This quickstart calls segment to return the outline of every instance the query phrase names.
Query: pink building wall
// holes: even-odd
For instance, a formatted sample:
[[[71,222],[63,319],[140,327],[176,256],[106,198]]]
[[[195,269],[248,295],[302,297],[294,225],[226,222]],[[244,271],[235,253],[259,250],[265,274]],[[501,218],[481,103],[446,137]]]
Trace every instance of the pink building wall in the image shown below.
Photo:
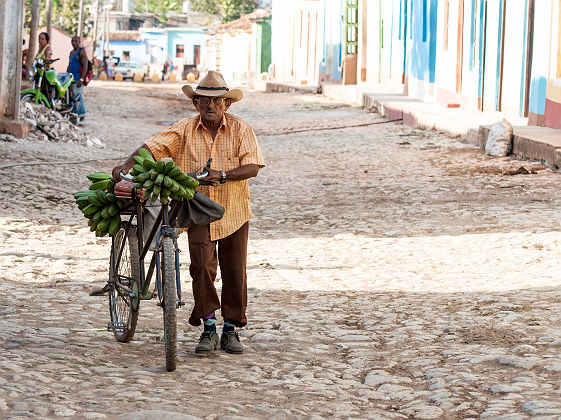
[[[50,45],[53,52],[53,58],[58,58],[60,59],[53,64],[53,67],[58,73],[67,71],[69,60],[69,53],[73,48],[71,44],[72,36],[58,27],[52,26],[51,29]],[[92,60],[92,48],[88,39],[82,38],[82,47],[85,48],[89,59]],[[46,32],[46,28],[40,28],[37,33]],[[28,45],[28,41],[26,41],[26,45]]]

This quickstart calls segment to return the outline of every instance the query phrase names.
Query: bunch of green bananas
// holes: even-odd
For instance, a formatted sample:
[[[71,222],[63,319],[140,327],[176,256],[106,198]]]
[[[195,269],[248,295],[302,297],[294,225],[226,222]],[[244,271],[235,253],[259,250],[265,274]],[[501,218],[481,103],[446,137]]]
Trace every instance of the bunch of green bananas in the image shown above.
[[[127,200],[118,198],[114,195],[113,190],[115,184],[110,175],[104,172],[97,172],[87,176],[92,183],[88,190],[79,191],[74,195],[77,205],[84,215],[89,221],[90,230],[95,233],[97,237],[103,237],[108,233],[112,236],[118,232],[121,222],[120,215],[120,211],[128,206]]]
[[[182,172],[178,166],[171,160],[167,161],[161,160],[155,161],[150,152],[144,148],[140,148],[137,156],[134,157],[135,164],[130,173],[136,188],[145,190],[144,197],[148,198],[151,193],[153,202],[159,199],[162,204],[167,204],[171,199],[180,201],[185,199],[189,200],[194,197],[194,190],[199,184],[197,180]]]

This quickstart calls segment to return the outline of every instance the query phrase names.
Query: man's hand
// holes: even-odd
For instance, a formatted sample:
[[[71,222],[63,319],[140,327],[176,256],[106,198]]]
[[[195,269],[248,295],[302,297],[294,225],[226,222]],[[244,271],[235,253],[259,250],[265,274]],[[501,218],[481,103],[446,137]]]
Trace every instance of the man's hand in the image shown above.
[[[220,182],[222,178],[222,174],[221,171],[216,170],[212,169],[208,169],[208,175],[203,179],[206,181],[211,181],[217,183],[219,183]]]
[[[115,166],[112,171],[112,177],[115,182],[119,182],[122,178],[119,172],[123,172],[123,174],[127,174],[134,165],[134,158],[138,153],[138,149],[131,154],[123,164]],[[147,146],[144,143],[141,147],[145,148],[145,149],[149,150]]]
[[[115,182],[119,182],[122,178],[120,174],[120,172],[127,173],[129,169],[127,164],[122,164],[114,167],[112,171],[112,177]]]
[[[78,80],[77,85],[78,89],[79,88],[83,86],[83,82],[82,80]]]
[[[247,164],[242,166],[226,171],[226,181],[234,181],[245,180],[256,176],[259,171],[259,165],[255,164]],[[210,169],[209,168],[207,177],[204,178],[204,181],[208,181],[212,182],[216,185],[221,183],[222,179],[222,171],[218,170]]]

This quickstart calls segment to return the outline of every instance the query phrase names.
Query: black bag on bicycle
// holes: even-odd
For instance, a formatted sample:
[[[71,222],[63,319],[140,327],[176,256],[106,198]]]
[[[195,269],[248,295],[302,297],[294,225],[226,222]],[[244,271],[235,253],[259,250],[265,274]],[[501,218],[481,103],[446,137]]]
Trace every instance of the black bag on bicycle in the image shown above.
[[[170,219],[170,226],[176,228],[187,228],[197,226],[207,225],[222,218],[225,211],[224,207],[215,202],[205,195],[196,191],[192,200],[185,200],[178,202],[173,202],[171,206],[169,215]]]

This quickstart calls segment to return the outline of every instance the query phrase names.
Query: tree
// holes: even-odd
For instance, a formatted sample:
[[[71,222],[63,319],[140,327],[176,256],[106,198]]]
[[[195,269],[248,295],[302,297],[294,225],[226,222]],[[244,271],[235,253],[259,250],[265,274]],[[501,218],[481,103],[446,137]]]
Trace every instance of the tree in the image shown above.
[[[170,11],[178,12],[182,12],[182,5],[179,1],[173,0],[148,0],[144,1],[137,1],[135,5],[135,11],[139,13],[149,13],[154,14],[158,17],[160,24],[166,24],[168,20],[168,16]]]
[[[27,74],[30,74],[30,69],[31,69],[36,52],[36,44],[38,44],[38,34],[37,36],[40,11],[40,0],[32,0],[31,14],[30,19],[30,34],[27,54],[26,63],[26,70]]]
[[[80,0],[52,0],[53,6],[53,22],[62,29],[73,36],[78,34],[79,22]]]
[[[46,6],[46,19],[45,17],[46,25],[46,31],[50,39],[51,33],[52,13],[52,0],[46,0],[47,5]]]
[[[51,20],[52,24],[57,26],[72,35],[78,34],[79,26],[79,22],[80,0],[41,0],[41,16],[38,25],[39,27],[48,26],[48,12],[49,4],[51,4]],[[25,0],[25,12],[24,27],[27,29],[31,28],[31,13],[34,0]],[[85,5],[92,4],[93,0],[83,0]],[[84,20],[87,16],[83,16]]]
[[[220,16],[223,23],[229,22],[237,19],[246,14],[253,12],[257,7],[257,0],[191,0],[191,8],[195,11],[212,14],[217,14]]]

